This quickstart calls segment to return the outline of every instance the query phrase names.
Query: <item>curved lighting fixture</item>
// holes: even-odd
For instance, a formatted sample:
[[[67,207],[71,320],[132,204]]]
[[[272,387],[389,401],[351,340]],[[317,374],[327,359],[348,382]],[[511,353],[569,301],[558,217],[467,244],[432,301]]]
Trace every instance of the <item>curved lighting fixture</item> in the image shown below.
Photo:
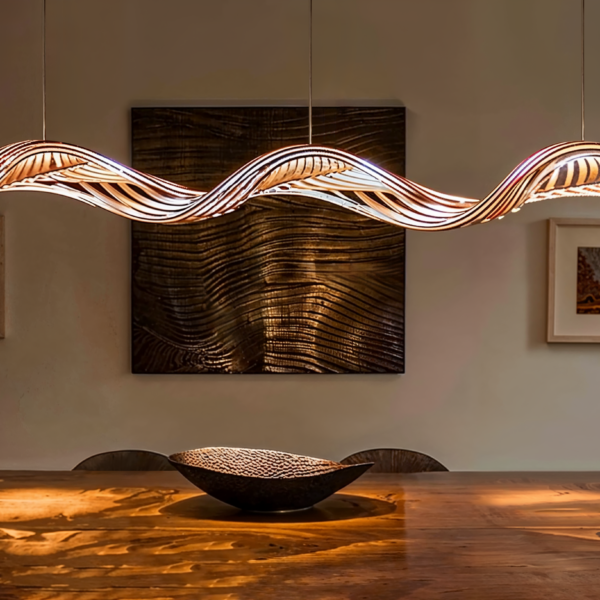
[[[259,157],[242,167],[209,192],[197,191],[132,169],[101,155],[80,147],[58,142],[26,141],[0,148],[0,191],[43,191],[70,197],[133,220],[160,223],[187,223],[221,216],[237,209],[252,197],[272,195],[302,195],[320,199],[380,221],[411,229],[436,231],[464,227],[493,220],[520,209],[524,203],[566,196],[600,196],[600,144],[592,142],[567,142],[544,148],[521,163],[485,199],[479,200],[443,194],[391,173],[363,159],[341,150],[313,145],[304,145],[282,148]]]
[[[581,0],[581,133],[582,141],[561,143],[542,149],[516,167],[486,198],[479,200],[443,194],[391,173],[363,159],[338,149],[312,145],[312,0],[309,0],[309,144],[282,148],[259,157],[245,165],[209,192],[197,191],[135,170],[89,150],[64,143],[46,141],[46,55],[45,48],[46,0],[43,0],[43,57],[42,104],[43,140],[20,142],[0,148],[0,192],[21,190],[49,192],[73,198],[133,220],[160,223],[188,223],[221,216],[237,209],[252,197],[282,194],[301,195],[320,199],[377,220],[410,229],[435,231],[464,227],[501,218],[511,211],[516,213],[525,203],[565,196],[600,196],[600,144],[584,141],[585,114],[584,71],[585,45],[585,0]]]

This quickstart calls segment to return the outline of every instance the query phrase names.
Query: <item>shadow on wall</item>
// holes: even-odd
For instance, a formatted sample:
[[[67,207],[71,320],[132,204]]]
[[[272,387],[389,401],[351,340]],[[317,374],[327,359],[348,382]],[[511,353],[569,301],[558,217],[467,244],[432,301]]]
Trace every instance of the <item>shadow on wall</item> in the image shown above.
[[[546,344],[547,308],[547,287],[548,283],[547,270],[547,250],[548,244],[546,220],[539,220],[526,225],[525,248],[525,257],[526,265],[525,269],[527,280],[526,286],[528,326],[528,348],[533,349]],[[540,270],[545,274],[540,278]]]

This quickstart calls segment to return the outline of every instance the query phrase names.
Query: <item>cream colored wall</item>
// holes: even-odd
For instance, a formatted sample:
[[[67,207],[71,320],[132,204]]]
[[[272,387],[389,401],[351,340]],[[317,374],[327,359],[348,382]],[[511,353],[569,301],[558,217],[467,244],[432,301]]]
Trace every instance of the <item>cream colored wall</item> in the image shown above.
[[[367,447],[398,446],[426,451],[456,470],[597,469],[600,464],[600,345],[547,345],[544,341],[546,302],[546,220],[550,217],[600,217],[600,200],[551,201],[530,207],[497,223],[449,233],[408,233],[406,376],[135,376],[130,373],[129,222],[58,196],[0,194],[0,212],[6,216],[7,258],[7,339],[0,341],[0,468],[70,468],[85,456],[108,449],[139,446],[166,452],[207,445],[267,447],[333,458]],[[403,102],[408,112],[408,176],[440,191],[482,197],[522,159],[544,145],[579,137],[579,0],[314,0],[314,93],[316,102]],[[82,145],[129,162],[129,108],[134,105],[292,103],[305,97],[307,70],[307,0],[48,0],[48,137]],[[0,145],[41,136],[41,0],[0,0]],[[600,43],[591,36],[600,21],[600,3],[588,1],[588,138],[600,137]]]

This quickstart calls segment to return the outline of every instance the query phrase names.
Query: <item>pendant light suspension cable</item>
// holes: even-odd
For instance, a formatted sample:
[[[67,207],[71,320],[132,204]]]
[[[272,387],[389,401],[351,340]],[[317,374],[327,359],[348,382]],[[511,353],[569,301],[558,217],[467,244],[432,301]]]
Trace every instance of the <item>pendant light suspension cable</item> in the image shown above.
[[[585,0],[581,0],[581,140],[585,141]]]
[[[42,139],[46,141],[46,0],[42,0],[43,4],[42,27]]]
[[[309,144],[312,144],[312,132],[313,128],[312,109],[312,47],[313,43],[312,38],[313,14],[313,0],[309,0],[309,79],[308,83],[309,121]]]

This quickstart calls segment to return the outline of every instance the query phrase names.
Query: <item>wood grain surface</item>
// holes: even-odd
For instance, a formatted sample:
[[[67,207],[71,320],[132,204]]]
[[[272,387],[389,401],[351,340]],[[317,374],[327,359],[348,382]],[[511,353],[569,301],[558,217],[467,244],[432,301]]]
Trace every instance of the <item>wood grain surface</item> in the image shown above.
[[[303,197],[279,196],[251,200],[238,210],[218,218],[187,225],[132,224],[132,368],[134,373],[293,373],[404,372],[404,279],[405,231],[364,217],[322,201]],[[135,108],[132,112],[132,155],[134,168],[196,189],[209,190],[247,162],[273,149],[307,142],[307,107],[239,107],[235,108]],[[316,107],[314,111],[314,144],[334,146],[357,154],[397,174],[404,174],[404,107],[351,108]]]
[[[78,470],[74,472],[0,472],[0,599],[168,599],[255,600],[269,599],[378,600],[459,598],[469,600],[597,599],[600,568],[600,473],[439,473],[367,475],[310,511],[273,517],[244,514],[201,493],[176,472],[97,473]]]

